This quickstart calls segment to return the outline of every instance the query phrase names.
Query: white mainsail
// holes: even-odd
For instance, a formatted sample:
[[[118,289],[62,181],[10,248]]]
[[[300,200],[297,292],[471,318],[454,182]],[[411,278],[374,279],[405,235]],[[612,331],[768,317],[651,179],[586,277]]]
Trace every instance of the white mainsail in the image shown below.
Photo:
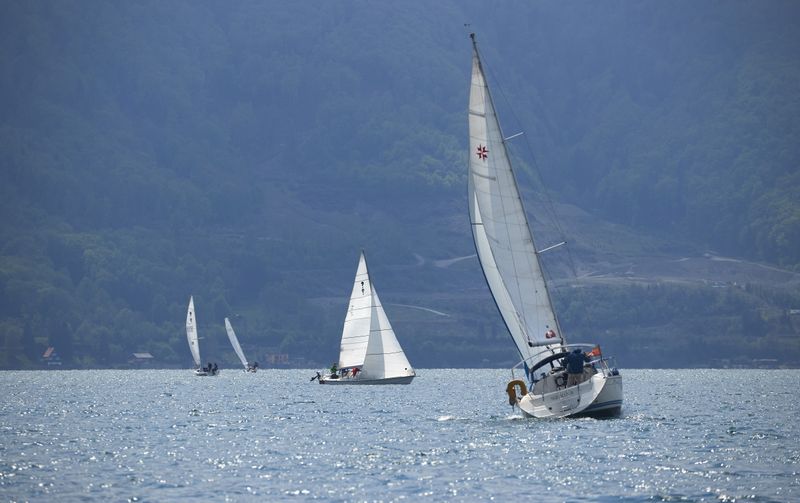
[[[360,257],[342,333],[338,366],[344,368],[360,366],[364,364],[371,327],[371,300],[372,288],[367,268],[365,256],[362,250]]]
[[[558,326],[529,225],[509,158],[506,146],[473,36],[473,59],[469,106],[469,127],[470,143],[468,188],[471,225],[475,244],[481,265],[495,302],[518,349],[524,359],[541,350],[540,346],[565,342]]]
[[[234,350],[241,362],[246,371],[249,367],[247,360],[245,357],[237,337],[228,319],[227,316],[224,320],[227,334]]]
[[[201,365],[197,330],[193,300],[193,296],[190,296],[189,306],[188,306],[186,322],[186,328],[187,338],[194,362],[198,369]]]
[[[399,343],[381,304],[377,293],[373,287],[371,297],[370,335],[363,366],[363,377],[371,379],[385,379],[413,375],[413,370]]]

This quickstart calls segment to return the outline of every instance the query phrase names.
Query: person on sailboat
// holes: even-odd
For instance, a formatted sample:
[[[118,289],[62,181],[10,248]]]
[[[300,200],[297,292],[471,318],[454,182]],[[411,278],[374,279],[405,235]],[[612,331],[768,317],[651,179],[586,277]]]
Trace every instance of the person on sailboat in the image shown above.
[[[217,374],[218,370],[218,368],[217,363],[214,363],[213,368],[213,374]]]
[[[355,378],[359,371],[361,370],[357,367],[354,367],[352,370],[352,377]]]
[[[584,368],[584,362],[588,362],[590,358],[579,349],[576,348],[564,358],[567,369],[568,380],[567,381],[567,387],[579,384],[582,380]]]

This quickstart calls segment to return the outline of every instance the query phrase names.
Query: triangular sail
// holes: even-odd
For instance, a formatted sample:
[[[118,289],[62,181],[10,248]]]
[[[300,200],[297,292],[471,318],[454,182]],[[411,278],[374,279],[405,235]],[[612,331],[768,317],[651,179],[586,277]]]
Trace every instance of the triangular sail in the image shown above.
[[[363,365],[370,333],[371,303],[372,288],[363,251],[360,255],[358,266],[343,328],[338,366],[343,369]]]
[[[188,308],[186,322],[186,328],[187,338],[194,362],[195,366],[199,368],[201,364],[195,313],[193,301],[193,297],[191,295]]]
[[[245,369],[248,369],[248,363],[245,357],[237,337],[230,323],[228,318],[226,316],[225,323],[226,331],[233,348]]]
[[[469,201],[471,225],[476,248],[486,279],[498,308],[522,357],[527,358],[540,351],[535,347],[563,342],[552,305],[504,140],[473,36],[473,57],[469,107],[470,150],[469,155]]]
[[[373,287],[371,297],[370,335],[363,367],[363,378],[378,379],[400,377],[414,375],[414,372],[398,341],[379,299],[377,292]]]

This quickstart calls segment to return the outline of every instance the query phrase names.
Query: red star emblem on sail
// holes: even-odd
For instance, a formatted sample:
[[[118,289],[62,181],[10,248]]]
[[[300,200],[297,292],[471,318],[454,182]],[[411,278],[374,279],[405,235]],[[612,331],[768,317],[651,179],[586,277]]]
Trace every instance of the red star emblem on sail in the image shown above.
[[[479,159],[484,160],[486,160],[488,156],[488,150],[486,146],[480,145],[479,145],[476,153]]]

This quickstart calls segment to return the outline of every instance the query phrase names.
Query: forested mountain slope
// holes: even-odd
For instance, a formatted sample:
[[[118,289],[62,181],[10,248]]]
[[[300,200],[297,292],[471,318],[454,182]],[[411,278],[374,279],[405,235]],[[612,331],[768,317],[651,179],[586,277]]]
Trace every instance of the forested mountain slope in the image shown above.
[[[575,255],[552,258],[564,328],[591,340],[598,331],[633,364],[667,365],[666,352],[692,365],[770,357],[776,343],[787,349],[780,364],[800,362],[794,310],[800,307],[795,276],[791,271],[768,277],[757,268],[741,273],[702,267],[666,274],[655,265],[689,256],[700,261],[707,250],[796,272],[800,269],[800,130],[799,6],[794,2],[500,3],[489,13],[482,2],[217,2],[201,0],[161,2],[4,2],[0,15],[0,368],[38,366],[43,349],[54,345],[67,366],[122,365],[134,351],[150,351],[162,365],[189,365],[183,323],[189,294],[195,295],[203,354],[233,360],[222,330],[222,317],[230,315],[247,353],[284,352],[316,362],[333,359],[359,249],[364,247],[385,305],[408,355],[416,366],[502,365],[515,358],[475,260],[447,261],[474,253],[466,217],[466,107],[470,54],[466,22],[482,44],[507,134],[527,133],[512,144],[532,219],[546,237],[559,238],[546,214],[541,180],[559,204]],[[697,331],[716,343],[698,350]],[[608,270],[615,281],[598,281]]]

